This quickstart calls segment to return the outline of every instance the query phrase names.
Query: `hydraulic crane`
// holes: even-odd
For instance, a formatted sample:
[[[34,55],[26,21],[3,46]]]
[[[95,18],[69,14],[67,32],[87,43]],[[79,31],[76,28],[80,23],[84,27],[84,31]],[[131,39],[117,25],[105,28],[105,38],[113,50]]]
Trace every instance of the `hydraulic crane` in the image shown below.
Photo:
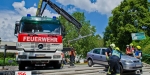
[[[42,16],[43,13],[47,5],[47,3],[51,8],[54,9],[57,13],[64,17],[65,19],[72,23],[76,27],[80,30],[80,28],[82,27],[81,23],[76,20],[76,19],[69,14],[63,9],[59,7],[57,5],[51,2],[50,0],[40,0],[38,5],[38,9],[37,9],[36,16]],[[44,7],[43,10],[42,10],[42,6],[44,1],[46,3]],[[42,10],[42,11],[41,10]]]
[[[48,3],[48,4],[52,9],[54,9],[57,13],[64,17],[65,19],[72,23],[75,27],[77,27],[78,31],[80,33],[80,29],[82,27],[81,23],[79,22],[76,19],[74,19],[74,17],[71,16],[70,14],[67,13],[66,11],[56,5],[56,4],[52,3],[50,0],[40,0],[38,4],[38,9],[37,9],[36,16],[42,16],[43,13]],[[85,37],[84,38],[86,37],[89,36],[89,35],[86,35],[86,36],[82,36],[79,34],[79,37],[72,40],[70,40],[68,41],[68,45],[70,44],[71,41],[75,41]],[[44,7],[43,10],[42,10],[42,6],[44,1],[46,3]],[[42,11],[41,10],[42,10]],[[90,35],[91,35],[91,34]]]

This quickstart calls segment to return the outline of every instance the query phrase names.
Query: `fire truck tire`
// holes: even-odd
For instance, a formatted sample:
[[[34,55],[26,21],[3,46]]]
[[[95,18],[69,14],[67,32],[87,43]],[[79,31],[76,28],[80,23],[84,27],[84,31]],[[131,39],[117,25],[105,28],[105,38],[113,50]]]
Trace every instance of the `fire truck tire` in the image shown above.
[[[19,66],[19,70],[25,70],[25,64],[21,64],[20,62]]]
[[[61,62],[62,63],[57,63],[53,65],[54,69],[62,69],[63,67],[63,63]]]

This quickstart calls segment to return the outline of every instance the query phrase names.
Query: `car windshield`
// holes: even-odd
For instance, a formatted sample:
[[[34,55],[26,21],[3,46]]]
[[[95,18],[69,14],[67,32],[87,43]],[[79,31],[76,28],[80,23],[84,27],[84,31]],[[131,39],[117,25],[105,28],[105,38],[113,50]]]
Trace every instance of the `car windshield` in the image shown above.
[[[122,55],[126,55],[124,51],[123,53],[121,50]]]
[[[26,22],[22,22],[21,25],[21,32],[30,33],[32,32],[37,33],[45,33],[56,34],[60,34],[61,32],[61,25],[57,24],[45,23],[36,23]]]

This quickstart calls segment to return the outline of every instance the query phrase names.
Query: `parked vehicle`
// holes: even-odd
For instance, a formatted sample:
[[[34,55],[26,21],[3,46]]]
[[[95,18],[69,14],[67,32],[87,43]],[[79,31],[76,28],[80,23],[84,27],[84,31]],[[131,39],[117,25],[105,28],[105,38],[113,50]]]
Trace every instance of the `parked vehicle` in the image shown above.
[[[122,57],[120,61],[120,65],[121,73],[123,73],[125,71],[134,71],[140,73],[142,73],[142,69],[143,65],[141,61],[142,60],[136,59],[138,58],[133,57],[123,54],[122,54],[121,58]],[[95,64],[99,64],[105,66],[105,67],[108,66],[108,61],[107,63],[105,52],[107,48],[95,48],[93,49],[87,53],[87,57],[86,58],[88,62],[88,66],[90,67],[94,65]]]

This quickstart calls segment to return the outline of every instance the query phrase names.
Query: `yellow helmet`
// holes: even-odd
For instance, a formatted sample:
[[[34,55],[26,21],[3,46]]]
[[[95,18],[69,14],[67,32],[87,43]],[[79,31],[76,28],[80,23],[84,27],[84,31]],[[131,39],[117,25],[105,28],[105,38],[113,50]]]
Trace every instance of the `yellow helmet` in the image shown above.
[[[141,47],[140,46],[136,46],[137,49],[141,49]]]
[[[130,46],[133,46],[133,43],[130,43]]]
[[[111,46],[109,47],[115,48],[115,44],[113,43],[109,45]]]
[[[115,50],[119,50],[120,51],[119,47],[116,47]]]

